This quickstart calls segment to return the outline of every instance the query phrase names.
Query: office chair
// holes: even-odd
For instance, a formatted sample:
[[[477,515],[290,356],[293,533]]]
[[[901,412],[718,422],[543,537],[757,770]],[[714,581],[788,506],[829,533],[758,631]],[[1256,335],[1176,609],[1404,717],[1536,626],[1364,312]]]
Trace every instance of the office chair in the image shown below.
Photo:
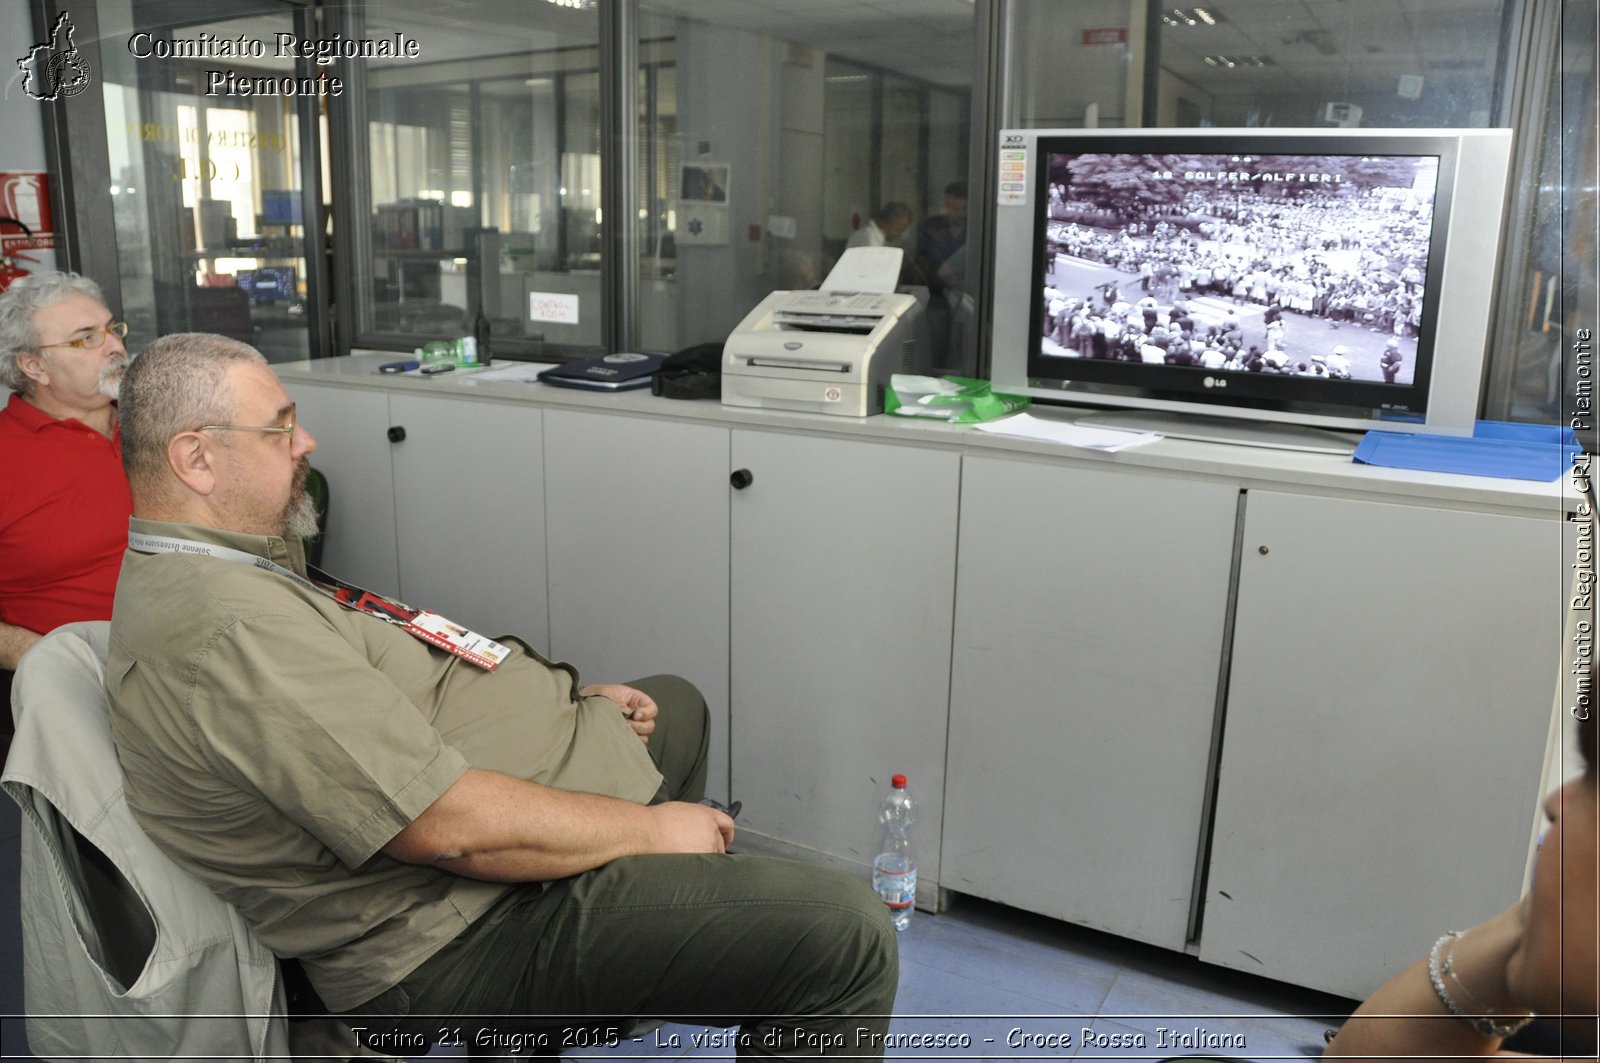
[[[316,536],[303,541],[307,561],[310,565],[320,568],[323,551],[327,535],[328,521],[328,513],[331,502],[331,492],[326,476],[318,469],[311,467],[305,485],[307,495],[311,498],[317,514],[317,524],[319,531]]]
[[[237,913],[163,855],[135,823],[123,795],[121,770],[112,741],[102,678],[110,623],[96,620],[59,627],[31,649],[17,671],[13,693],[16,735],[0,784],[22,810],[21,898],[26,1029],[32,1053],[45,1058],[147,1055],[158,1045],[162,1055],[237,1056],[258,1060],[290,1051],[276,959],[251,933]]]
[[[21,895],[27,1037],[33,1054],[46,1058],[145,1057],[186,1057],[268,1059],[296,1056],[393,1059],[356,1046],[347,1024],[329,1015],[297,962],[277,959],[252,933],[235,910],[168,859],[138,827],[124,798],[122,770],[113,745],[103,684],[110,623],[94,620],[59,627],[29,652],[16,677],[17,754],[5,767],[0,784],[23,811]],[[560,1043],[560,1027],[496,1019],[496,1028],[548,1032],[551,1045]],[[555,1059],[555,1048],[534,1055],[503,1056],[492,1048],[471,1048],[475,1059]]]
[[[0,768],[3,768],[13,736],[14,730],[10,708],[10,695],[14,674],[11,669],[0,669],[0,711],[0,738]]]

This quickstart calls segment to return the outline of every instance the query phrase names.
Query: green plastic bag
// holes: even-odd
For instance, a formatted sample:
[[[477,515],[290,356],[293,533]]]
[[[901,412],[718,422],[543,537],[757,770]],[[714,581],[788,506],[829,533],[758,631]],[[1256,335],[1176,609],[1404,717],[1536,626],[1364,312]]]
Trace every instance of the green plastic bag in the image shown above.
[[[897,374],[892,376],[885,397],[885,412],[901,416],[914,416],[944,420],[954,423],[976,423],[994,420],[1028,408],[1031,400],[1027,397],[994,392],[987,380],[958,376],[931,377]]]

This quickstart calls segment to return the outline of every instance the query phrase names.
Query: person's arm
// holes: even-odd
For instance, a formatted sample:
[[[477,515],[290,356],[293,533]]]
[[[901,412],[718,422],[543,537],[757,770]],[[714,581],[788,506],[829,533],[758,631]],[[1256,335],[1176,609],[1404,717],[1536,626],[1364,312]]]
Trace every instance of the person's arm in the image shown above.
[[[599,795],[562,791],[492,771],[470,769],[382,849],[389,857],[409,863],[433,865],[467,877],[502,882],[542,881],[582,873],[624,856],[663,853],[721,853],[732,840],[735,826],[726,814],[705,806],[676,802],[647,806]]]
[[[349,642],[330,618],[303,609],[287,581],[263,574],[263,609],[215,637],[201,660],[195,684],[209,693],[190,708],[205,739],[205,754],[224,778],[261,797],[320,841],[349,868],[358,867],[380,850],[395,859],[494,881],[540,881],[576,874],[628,854],[722,852],[733,836],[732,819],[705,806],[672,803],[650,806],[601,795],[561,791],[502,773],[473,768],[442,737],[397,684],[367,659],[368,650]],[[636,703],[630,688],[616,686],[617,695]],[[219,564],[208,559],[189,559],[190,565]]]
[[[27,628],[0,623],[0,668],[15,670],[23,654],[43,636],[39,633]]]
[[[1426,954],[1377,990],[1353,1015],[1325,1051],[1323,1059],[1360,1057],[1373,1063],[1405,1057],[1470,1058],[1497,1055],[1502,1039],[1483,1034],[1462,1019],[1452,1015],[1433,988]],[[1518,946],[1524,922],[1524,902],[1517,903],[1489,921],[1466,932],[1447,947],[1452,972],[1443,976],[1447,990],[1463,1011],[1476,1012],[1472,999],[1495,1011],[1501,1021],[1527,1011],[1516,1003],[1507,984],[1507,965]]]

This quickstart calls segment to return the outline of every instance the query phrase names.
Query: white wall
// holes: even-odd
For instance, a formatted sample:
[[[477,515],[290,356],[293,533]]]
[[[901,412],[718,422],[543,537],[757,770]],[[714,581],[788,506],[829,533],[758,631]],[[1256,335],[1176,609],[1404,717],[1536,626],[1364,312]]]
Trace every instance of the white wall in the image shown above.
[[[680,205],[677,263],[678,335],[685,343],[727,335],[776,282],[775,265],[761,235],[770,214],[796,217],[799,247],[814,247],[820,230],[819,207],[785,203],[784,196],[821,183],[821,146],[810,149],[814,157],[788,158],[785,153],[813,140],[806,99],[790,97],[811,82],[803,69],[786,70],[782,43],[770,37],[683,19],[678,32],[678,113],[682,163],[726,163],[731,168],[727,202],[727,243],[687,244],[680,235],[684,221]],[[751,226],[757,226],[758,239],[750,239]],[[820,74],[813,90],[820,93]]]

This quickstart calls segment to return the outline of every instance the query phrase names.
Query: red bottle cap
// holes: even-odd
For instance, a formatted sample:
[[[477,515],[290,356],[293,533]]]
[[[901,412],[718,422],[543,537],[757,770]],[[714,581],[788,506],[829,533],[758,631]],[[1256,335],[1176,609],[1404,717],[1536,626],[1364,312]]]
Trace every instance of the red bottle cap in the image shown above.
[[[892,787],[896,789],[904,789],[907,784],[907,777],[903,774],[894,774],[891,780]]]

